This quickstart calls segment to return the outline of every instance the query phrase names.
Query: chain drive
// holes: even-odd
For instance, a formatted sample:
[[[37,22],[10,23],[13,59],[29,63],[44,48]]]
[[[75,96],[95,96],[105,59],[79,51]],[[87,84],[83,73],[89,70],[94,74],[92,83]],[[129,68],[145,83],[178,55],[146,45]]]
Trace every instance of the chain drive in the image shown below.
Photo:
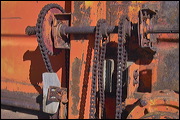
[[[101,25],[107,21],[103,19],[100,19],[97,23],[95,37],[95,41],[94,54],[92,72],[92,83],[91,88],[90,107],[90,111],[89,115],[90,119],[95,119],[96,117],[96,97],[97,79],[98,81],[98,86],[100,97],[100,103],[99,101],[100,109],[100,118],[104,118],[104,105],[105,101],[103,77],[103,62],[105,59],[106,47],[107,41],[108,43],[107,36],[105,37],[104,38],[101,32]],[[120,119],[121,118],[122,108],[122,78],[123,72],[125,68],[127,59],[125,45],[124,46],[125,38],[125,34],[123,24],[124,17],[121,18],[118,27],[118,42],[117,61],[117,80],[116,99],[116,113],[115,117],[116,119]],[[36,26],[36,34],[38,43],[45,65],[48,72],[53,72],[53,71],[48,54],[48,51],[46,47],[42,36],[43,28],[43,23],[46,13],[52,8],[56,8],[60,10],[64,13],[65,12],[62,7],[57,4],[49,4],[45,6],[44,6],[39,15],[38,14],[38,18]],[[102,44],[101,51],[100,50],[101,40]],[[100,57],[99,55],[100,52]]]
[[[54,72],[52,68],[48,54],[50,54],[52,53],[49,53],[48,49],[46,48],[42,34],[43,30],[43,22],[45,17],[47,13],[50,9],[55,8],[59,9],[60,11],[64,13],[65,12],[63,8],[57,4],[53,4],[55,3],[51,4],[47,4],[47,5],[43,7],[38,16],[36,27],[36,34],[38,43],[42,56],[44,62],[47,70],[49,72]]]

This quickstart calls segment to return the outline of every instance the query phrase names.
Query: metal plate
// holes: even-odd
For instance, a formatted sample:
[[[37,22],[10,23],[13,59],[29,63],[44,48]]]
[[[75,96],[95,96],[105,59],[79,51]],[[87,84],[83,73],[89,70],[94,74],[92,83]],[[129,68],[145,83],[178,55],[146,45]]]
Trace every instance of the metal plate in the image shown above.
[[[55,102],[49,101],[47,99],[48,90],[50,86],[55,86],[60,87],[60,85],[61,85],[57,75],[56,73],[50,73],[46,72],[48,73],[43,73],[42,78],[43,76],[43,112],[47,113],[54,114],[57,112],[59,104],[59,102]]]

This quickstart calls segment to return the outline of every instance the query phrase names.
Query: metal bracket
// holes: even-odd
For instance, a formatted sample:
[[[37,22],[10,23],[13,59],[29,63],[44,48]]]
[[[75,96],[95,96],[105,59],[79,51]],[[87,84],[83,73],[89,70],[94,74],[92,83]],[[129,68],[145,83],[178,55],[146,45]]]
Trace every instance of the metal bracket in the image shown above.
[[[62,102],[60,101],[64,102],[68,102],[66,101],[68,100],[62,99],[64,95],[67,95],[67,88],[62,88],[54,86],[50,86],[48,90],[47,100],[53,102]]]
[[[138,69],[136,70],[134,70],[133,75],[134,81],[133,79],[133,84],[135,87],[135,84],[139,84],[139,78],[138,80],[139,75],[138,71],[139,73]]]
[[[154,49],[154,43],[156,43],[156,36],[153,34],[148,34],[147,30],[148,31],[151,30],[153,26],[154,20],[156,13],[153,11],[149,9],[143,9],[139,11],[139,16],[138,29],[139,45],[143,48],[148,48],[146,47],[153,49]]]
[[[70,49],[69,37],[68,34],[60,34],[62,33],[58,31],[66,31],[64,30],[65,26],[69,26],[70,25],[71,13],[63,13],[61,14],[54,14],[54,16],[52,30],[53,35],[54,39],[54,47],[57,48]]]

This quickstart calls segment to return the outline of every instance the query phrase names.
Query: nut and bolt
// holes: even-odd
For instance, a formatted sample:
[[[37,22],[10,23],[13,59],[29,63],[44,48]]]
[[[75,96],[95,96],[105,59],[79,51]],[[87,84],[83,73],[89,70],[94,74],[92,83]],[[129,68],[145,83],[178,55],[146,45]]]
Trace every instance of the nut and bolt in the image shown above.
[[[138,78],[139,76],[138,69],[136,69],[133,74],[134,81],[133,79],[133,85],[138,84],[139,83]]]
[[[140,100],[140,103],[142,107],[146,106],[147,105],[147,101],[145,100]]]

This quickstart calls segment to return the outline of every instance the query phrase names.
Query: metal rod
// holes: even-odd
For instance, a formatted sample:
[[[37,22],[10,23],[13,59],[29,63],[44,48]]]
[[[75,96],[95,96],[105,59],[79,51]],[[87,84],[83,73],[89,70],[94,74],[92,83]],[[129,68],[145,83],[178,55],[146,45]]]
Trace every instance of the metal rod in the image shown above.
[[[39,102],[38,104],[37,101],[42,101],[42,98],[38,97],[40,95],[36,94],[30,94],[19,92],[11,92],[6,90],[2,90],[1,93],[1,104],[3,105],[12,106],[16,107],[23,108],[27,109],[40,111],[41,110],[41,106]]]
[[[75,26],[71,27],[66,27],[62,29],[64,30],[59,30],[60,33],[63,34],[61,33],[66,34],[94,34],[95,32],[96,26]],[[148,34],[152,34],[165,33],[179,33],[179,30],[151,30],[147,31]],[[36,33],[36,27],[34,26],[28,26],[25,31],[26,34],[29,35],[35,35]],[[108,35],[110,33],[118,33],[118,26],[109,26],[107,30]]]
[[[83,27],[79,26],[81,27],[73,26],[75,27],[65,27],[64,30],[65,31],[59,30],[60,33],[64,32],[62,33],[64,34],[94,34],[95,32],[96,27],[94,26],[81,26]],[[25,31],[26,34],[29,35],[35,35],[36,33],[36,27],[34,26],[28,26]],[[108,35],[110,33],[118,33],[118,26],[109,26],[107,30]]]
[[[161,33],[179,33],[179,30],[151,30],[146,32],[151,34],[152,33],[156,34]]]
[[[19,100],[16,99],[15,101],[15,99],[1,98],[1,104],[4,105],[10,106],[23,108],[33,110],[40,111],[40,105],[36,103],[32,103],[23,101],[23,102]]]
[[[64,33],[67,34],[91,34],[95,33],[95,31],[96,27],[94,26],[87,26],[77,27],[73,26],[75,27],[66,27]],[[109,26],[107,30],[108,35],[110,33],[118,33],[118,26]]]

